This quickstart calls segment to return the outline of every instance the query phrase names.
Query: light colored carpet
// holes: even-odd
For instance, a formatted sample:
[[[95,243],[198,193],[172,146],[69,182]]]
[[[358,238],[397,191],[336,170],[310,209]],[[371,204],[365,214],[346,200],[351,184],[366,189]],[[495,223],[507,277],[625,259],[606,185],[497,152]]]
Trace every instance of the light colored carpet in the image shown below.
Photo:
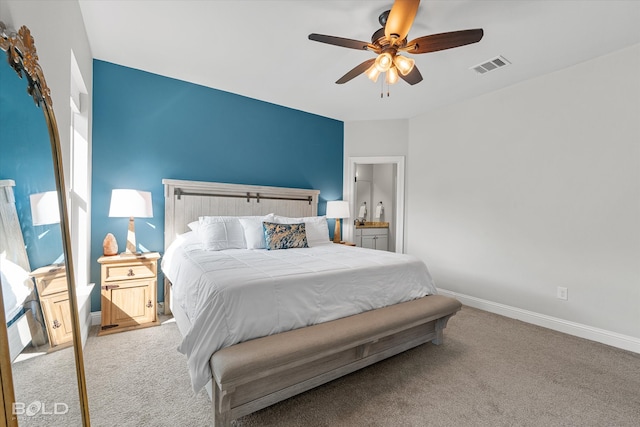
[[[640,355],[552,331],[464,306],[449,322],[442,346],[427,344],[235,421],[236,426],[559,426],[638,426],[640,418]],[[210,404],[204,392],[194,396],[191,391],[184,357],[175,350],[180,338],[176,325],[170,321],[158,327],[99,337],[95,337],[95,328],[84,350],[92,427],[125,426],[140,427],[185,426],[194,427],[210,425]],[[59,371],[54,360],[67,350],[17,364],[16,375],[18,383],[33,384],[36,377]],[[80,425],[72,410],[66,416],[33,417],[20,425]],[[47,401],[40,389],[32,396]]]

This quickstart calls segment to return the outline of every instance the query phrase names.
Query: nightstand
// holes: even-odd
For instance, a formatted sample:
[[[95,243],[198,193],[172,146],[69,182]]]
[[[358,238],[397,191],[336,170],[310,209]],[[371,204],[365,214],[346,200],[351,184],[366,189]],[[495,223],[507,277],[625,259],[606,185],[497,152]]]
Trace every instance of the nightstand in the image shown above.
[[[64,265],[62,266],[46,266],[36,269],[30,275],[35,279],[39,299],[43,314],[50,345],[52,347],[65,347],[72,344],[73,336],[73,328],[71,318],[70,307],[67,283],[66,269]]]
[[[157,252],[138,254],[123,254],[112,256],[102,256],[97,260],[101,265],[101,330],[97,333],[100,335],[159,325],[156,311],[157,277],[157,263],[160,256]]]
[[[348,246],[356,246],[356,244],[351,242],[345,241],[341,241],[339,242],[335,242],[333,243],[345,245]]]

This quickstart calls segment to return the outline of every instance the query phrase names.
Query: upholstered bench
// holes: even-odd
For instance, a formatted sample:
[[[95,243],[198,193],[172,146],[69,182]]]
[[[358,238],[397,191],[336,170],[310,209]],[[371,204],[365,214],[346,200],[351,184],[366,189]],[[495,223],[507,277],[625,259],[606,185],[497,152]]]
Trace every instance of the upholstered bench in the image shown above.
[[[228,426],[231,420],[250,413],[426,342],[441,343],[443,331],[449,318],[461,309],[461,303],[453,298],[437,295],[432,295],[407,302],[312,326],[252,340],[225,348],[213,354],[209,363],[213,374],[212,387],[212,402],[214,406],[214,426]]]

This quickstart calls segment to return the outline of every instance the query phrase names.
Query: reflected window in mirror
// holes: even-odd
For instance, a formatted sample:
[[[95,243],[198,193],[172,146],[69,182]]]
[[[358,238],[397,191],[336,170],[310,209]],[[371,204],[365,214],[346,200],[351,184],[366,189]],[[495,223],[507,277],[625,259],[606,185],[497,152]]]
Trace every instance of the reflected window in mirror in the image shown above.
[[[89,145],[89,111],[88,92],[83,75],[77,62],[73,49],[71,53],[70,66],[71,71],[70,92],[71,139],[70,143],[71,153],[69,192],[69,219],[72,244],[72,251],[74,255],[74,266],[76,283],[80,285],[89,283],[90,259],[89,213],[90,197],[90,175],[91,153]]]

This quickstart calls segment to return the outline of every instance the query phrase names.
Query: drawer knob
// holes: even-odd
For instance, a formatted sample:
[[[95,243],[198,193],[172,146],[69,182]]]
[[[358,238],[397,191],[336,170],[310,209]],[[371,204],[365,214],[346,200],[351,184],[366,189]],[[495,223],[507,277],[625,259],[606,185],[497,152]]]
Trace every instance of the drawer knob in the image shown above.
[[[60,327],[61,325],[60,323],[57,319],[53,321],[53,329],[56,329]]]
[[[151,308],[153,305],[151,301],[152,300],[148,300],[147,304],[146,305],[147,308]]]
[[[133,269],[130,268],[127,275],[128,276],[130,277],[135,276],[135,272],[134,274]]]

